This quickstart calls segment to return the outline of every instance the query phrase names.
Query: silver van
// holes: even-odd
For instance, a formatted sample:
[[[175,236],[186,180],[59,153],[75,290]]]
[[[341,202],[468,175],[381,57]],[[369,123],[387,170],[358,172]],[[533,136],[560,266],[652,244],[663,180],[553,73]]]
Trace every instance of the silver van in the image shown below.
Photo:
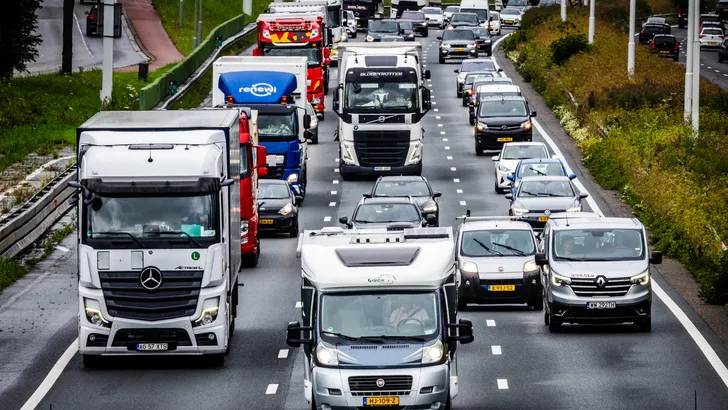
[[[662,253],[656,250],[649,255],[645,229],[641,222],[634,218],[601,217],[595,214],[579,213],[572,218],[567,214],[554,215],[545,225],[539,251],[535,257],[536,264],[540,266],[545,308],[544,321],[551,332],[560,332],[562,323],[620,323],[631,322],[638,325],[640,331],[649,332],[651,328],[651,304],[652,298],[650,264],[661,264]]]

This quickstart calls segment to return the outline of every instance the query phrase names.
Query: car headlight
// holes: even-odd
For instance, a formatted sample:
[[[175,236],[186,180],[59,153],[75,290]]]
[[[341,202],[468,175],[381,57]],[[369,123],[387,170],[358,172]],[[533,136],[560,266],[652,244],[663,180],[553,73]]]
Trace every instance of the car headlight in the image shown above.
[[[193,327],[203,326],[208,325],[214,322],[218,316],[219,308],[219,297],[216,297],[205,300],[202,311],[197,319],[193,321]]]
[[[410,156],[405,165],[408,165],[417,163],[421,161],[422,157],[422,146],[420,143],[416,143],[413,147],[412,152]]]
[[[290,214],[293,210],[293,208],[292,204],[288,203],[278,211],[278,213],[284,216],[286,216]]]
[[[433,203],[423,208],[422,211],[424,213],[433,213],[437,212],[438,206],[438,204],[437,203]]]
[[[366,40],[368,42],[373,42],[374,40],[374,39],[371,35],[367,35]]]
[[[479,131],[483,131],[489,128],[488,127],[486,124],[485,124],[478,122],[476,126],[477,130]]]
[[[524,272],[533,272],[538,270],[539,268],[537,264],[536,264],[534,260],[529,260],[524,264],[523,269]]]
[[[486,39],[485,42],[487,44],[491,44],[491,39]]]
[[[529,213],[529,211],[528,209],[516,208],[512,208],[512,210],[511,210],[514,216],[521,216]]]
[[[442,342],[438,338],[435,343],[429,346],[423,347],[422,352],[422,364],[437,363],[443,359],[444,350]]]
[[[316,359],[320,364],[332,366],[338,365],[338,350],[335,348],[330,348],[326,346],[322,343],[319,343],[314,350],[316,350],[315,355]]]
[[[441,48],[450,49],[451,47],[451,45],[447,44],[443,44],[442,43]]]
[[[649,284],[650,280],[650,273],[648,268],[647,270],[637,275],[631,277],[630,279],[633,284],[638,284],[643,286],[647,286]]]
[[[356,161],[353,154],[350,146],[349,143],[345,142],[341,144],[341,150],[342,160],[346,163],[352,164],[356,164]]]
[[[526,121],[521,124],[520,125],[521,128],[526,130],[530,130],[532,126],[531,121]]]
[[[447,30],[452,30],[455,28],[453,26],[449,26],[448,25]]]
[[[466,95],[471,95],[472,91],[472,89],[467,89],[463,91]]]
[[[507,172],[505,173],[512,171],[509,168],[504,165],[500,164],[498,166],[498,170],[502,172]]]
[[[564,276],[557,274],[551,270],[549,273],[550,283],[551,281],[552,286],[565,286],[570,284],[571,283],[571,279],[565,276]]]
[[[466,47],[468,48],[472,48],[476,47],[476,44],[467,44]]]
[[[466,273],[477,274],[478,272],[478,268],[476,264],[472,262],[468,261],[467,261],[463,263],[461,267],[461,271]]]
[[[582,207],[580,206],[576,207],[574,207],[566,209],[566,212],[580,212],[582,211]]]
[[[101,311],[99,302],[97,300],[84,298],[84,304],[86,317],[89,323],[99,327],[110,328],[112,323],[106,319]]]
[[[292,173],[286,178],[286,182],[289,184],[292,184],[297,182],[298,180],[298,173]]]
[[[409,39],[410,38],[414,38],[415,37],[414,33],[412,33],[408,34]]]

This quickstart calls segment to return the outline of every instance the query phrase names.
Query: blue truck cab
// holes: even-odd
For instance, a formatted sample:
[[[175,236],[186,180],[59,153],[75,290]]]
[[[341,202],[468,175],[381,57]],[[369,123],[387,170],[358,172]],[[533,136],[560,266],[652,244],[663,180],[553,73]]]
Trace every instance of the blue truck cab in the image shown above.
[[[306,95],[296,97],[295,92],[298,86],[296,76],[290,73],[266,71],[235,71],[221,74],[218,81],[218,88],[225,96],[225,107],[245,106],[258,111],[258,129],[259,143],[266,148],[268,174],[265,178],[286,180],[295,195],[304,196],[307,181],[306,172],[306,141],[303,133],[310,125],[311,118],[296,102],[296,98],[306,99]]]

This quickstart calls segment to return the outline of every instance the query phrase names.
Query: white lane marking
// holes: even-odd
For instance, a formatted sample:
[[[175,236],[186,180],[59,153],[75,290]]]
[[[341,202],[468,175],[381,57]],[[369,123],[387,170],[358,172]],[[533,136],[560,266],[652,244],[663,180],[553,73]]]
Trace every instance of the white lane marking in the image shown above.
[[[661,287],[657,282],[653,281],[653,291],[665,304],[682,325],[720,377],[724,384],[728,387],[728,369],[717,355],[712,347],[684,312]],[[539,132],[555,153],[563,162],[569,172],[569,164],[565,160],[563,156],[554,142],[545,132],[538,122],[534,121],[534,124]],[[591,193],[587,200],[590,206],[594,212],[603,215],[603,213],[594,200],[589,201],[592,197]],[[584,192],[588,192],[578,180],[574,180],[578,188]],[[497,41],[494,46],[508,36],[508,34]]]
[[[437,112],[440,110],[436,108],[435,107],[434,111]]]
[[[441,119],[441,116],[436,116],[436,119],[439,119],[437,120]]]
[[[334,168],[334,172],[338,173],[339,171],[339,169],[338,168]]]
[[[455,191],[459,194],[463,194],[463,190],[462,189],[458,189]]]
[[[498,390],[499,389],[508,389],[508,383],[507,379],[497,379]]]
[[[298,301],[297,303],[296,301],[295,308],[299,309],[303,307],[301,306],[303,306],[301,301]]]
[[[460,205],[462,206],[466,206],[466,201],[460,201]]]
[[[447,160],[452,160],[452,156],[447,156],[447,158],[446,156]]]
[[[333,184],[339,184],[339,180],[333,180]]]
[[[448,142],[448,138],[442,138],[443,142]]]
[[[450,150],[450,147],[448,146],[443,147],[446,149],[444,150]]]
[[[268,395],[272,395],[276,394],[279,384],[269,384],[266,390],[265,394]]]
[[[446,135],[446,132],[445,131],[441,131],[440,134],[442,135]]]
[[[455,183],[459,183],[460,181],[460,179],[458,178],[454,178],[453,181]]]
[[[324,217],[324,222],[328,222],[331,221],[331,216],[328,216]]]
[[[713,68],[709,66],[706,68],[711,69]]]
[[[85,35],[82,30],[80,26],[79,22],[74,12],[73,16],[75,22],[84,46],[90,56],[94,56],[93,55],[90,50],[84,37]]]
[[[720,70],[715,70],[716,73],[720,73]]]
[[[451,167],[450,170],[454,172],[455,171],[457,171],[456,167]]]
[[[437,124],[438,127],[443,127],[443,124]]]
[[[433,105],[436,105],[436,102],[435,101],[431,101],[432,106]]]
[[[339,162],[339,158],[335,158],[335,162],[338,163]]]
[[[36,408],[60,376],[65,368],[71,360],[77,353],[79,341],[77,337],[70,345],[54,365],[45,378],[30,398],[26,401],[21,410],[32,410]]]
[[[330,202],[329,205],[329,207],[334,207],[336,206],[336,202]]]
[[[728,77],[728,74],[722,74],[727,77]]]
[[[491,345],[492,354],[495,355],[502,355],[502,351],[501,346],[497,345],[493,345],[492,347]]]
[[[496,325],[495,320],[494,320],[488,319],[490,320],[486,320],[486,323],[488,327],[495,327]]]
[[[56,245],[55,248],[62,251],[62,252],[66,253],[70,252],[70,249],[67,248],[59,245]]]
[[[331,191],[330,192],[331,195],[336,195],[337,193],[337,191],[333,190]]]
[[[289,349],[281,349],[278,354],[278,359],[284,359],[288,357]]]

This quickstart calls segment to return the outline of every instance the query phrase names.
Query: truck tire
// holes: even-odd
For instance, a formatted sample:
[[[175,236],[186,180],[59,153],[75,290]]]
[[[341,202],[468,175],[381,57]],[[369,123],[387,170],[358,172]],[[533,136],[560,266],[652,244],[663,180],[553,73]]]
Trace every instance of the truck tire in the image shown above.
[[[260,254],[260,241],[256,239],[257,243],[257,248],[255,253],[251,255],[243,255],[242,261],[243,267],[248,268],[253,268],[257,266]]]
[[[329,84],[328,80],[325,79],[324,82],[324,95],[328,95],[329,93]]]
[[[104,368],[104,358],[100,355],[83,355],[82,359],[84,367],[92,369]]]
[[[542,311],[544,307],[543,301],[543,297],[539,294],[538,297],[534,297],[529,303],[534,309],[534,311]]]

